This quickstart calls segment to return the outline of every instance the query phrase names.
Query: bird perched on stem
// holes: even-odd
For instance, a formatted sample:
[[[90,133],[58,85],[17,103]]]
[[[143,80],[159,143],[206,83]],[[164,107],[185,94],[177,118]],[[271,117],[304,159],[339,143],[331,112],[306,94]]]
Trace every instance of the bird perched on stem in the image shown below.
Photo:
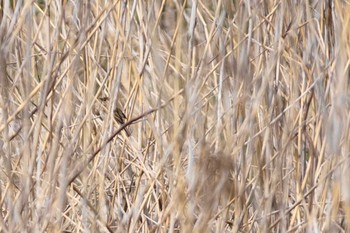
[[[126,119],[127,119],[127,118],[121,109],[117,107],[114,111],[114,117],[117,122],[121,124],[124,124]]]
[[[116,107],[113,112],[114,119],[121,125],[125,124],[127,118],[123,111],[118,107]],[[105,105],[109,99],[109,97],[101,97],[99,99],[105,107],[103,107],[108,109],[107,105],[106,107]],[[128,137],[129,136],[131,135],[130,129],[127,127],[124,129]],[[101,116],[101,113],[98,111],[96,111],[96,114]]]
[[[117,108],[113,111],[114,115],[114,119],[120,124],[123,125],[127,119],[127,118],[123,112],[120,108],[116,107]],[[128,137],[129,136],[131,135],[131,133],[128,127],[127,127],[124,129]]]

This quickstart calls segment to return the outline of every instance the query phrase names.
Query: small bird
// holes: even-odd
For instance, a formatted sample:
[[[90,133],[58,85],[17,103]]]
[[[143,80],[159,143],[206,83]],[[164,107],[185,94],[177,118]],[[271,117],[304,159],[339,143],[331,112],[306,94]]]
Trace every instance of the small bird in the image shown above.
[[[124,124],[126,119],[127,119],[127,118],[121,109],[117,107],[114,111],[114,117],[117,122],[121,124]]]
[[[117,106],[113,112],[114,119],[121,125],[125,124],[127,118],[123,111],[118,107]],[[109,97],[100,97],[99,99],[104,107],[102,108],[107,109],[108,109],[107,104],[109,100]],[[125,131],[128,137],[129,136],[131,135],[130,129],[127,126],[126,128],[124,128]],[[100,112],[102,109],[99,110],[95,110],[95,114],[101,116],[103,119],[101,112]]]
[[[117,107],[113,112],[114,114],[114,118],[119,124],[123,125],[127,119],[127,118],[121,109]],[[124,129],[128,137],[129,136],[131,135],[131,133],[128,127],[127,127]]]

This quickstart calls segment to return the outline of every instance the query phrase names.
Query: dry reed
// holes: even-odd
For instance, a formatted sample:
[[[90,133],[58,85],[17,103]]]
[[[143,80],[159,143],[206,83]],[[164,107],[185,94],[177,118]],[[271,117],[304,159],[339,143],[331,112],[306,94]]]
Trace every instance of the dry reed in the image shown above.
[[[252,0],[134,1],[121,0],[101,1],[32,1],[4,0],[0,3],[0,186],[0,232],[349,232],[350,216],[350,87],[350,5],[348,1],[337,0],[293,1]],[[122,109],[127,118],[123,126],[114,120],[113,113],[116,108]],[[127,135],[123,129],[130,129],[131,135]]]

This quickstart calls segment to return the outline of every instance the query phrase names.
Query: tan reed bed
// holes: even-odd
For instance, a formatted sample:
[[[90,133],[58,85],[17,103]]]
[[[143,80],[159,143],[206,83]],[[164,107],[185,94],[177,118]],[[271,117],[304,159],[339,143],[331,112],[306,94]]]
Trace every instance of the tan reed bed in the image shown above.
[[[1,0],[0,6],[0,232],[332,232],[349,232],[350,214],[350,71],[350,2],[337,0],[301,1],[245,0],[194,1],[138,0],[83,1],[63,0],[31,1]]]

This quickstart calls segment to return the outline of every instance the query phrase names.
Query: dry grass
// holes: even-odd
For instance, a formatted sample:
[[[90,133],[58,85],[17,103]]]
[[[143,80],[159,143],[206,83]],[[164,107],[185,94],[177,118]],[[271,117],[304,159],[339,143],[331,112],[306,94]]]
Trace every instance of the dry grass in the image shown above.
[[[2,0],[0,4],[0,107],[1,111],[0,204],[0,232],[297,232],[349,232],[350,216],[350,70],[350,2],[341,0],[297,1],[236,1],[232,0],[154,1],[121,0],[101,1],[30,1]],[[113,111],[118,105],[129,119],[121,126],[114,120]],[[126,135],[124,128],[132,131],[131,136]]]

